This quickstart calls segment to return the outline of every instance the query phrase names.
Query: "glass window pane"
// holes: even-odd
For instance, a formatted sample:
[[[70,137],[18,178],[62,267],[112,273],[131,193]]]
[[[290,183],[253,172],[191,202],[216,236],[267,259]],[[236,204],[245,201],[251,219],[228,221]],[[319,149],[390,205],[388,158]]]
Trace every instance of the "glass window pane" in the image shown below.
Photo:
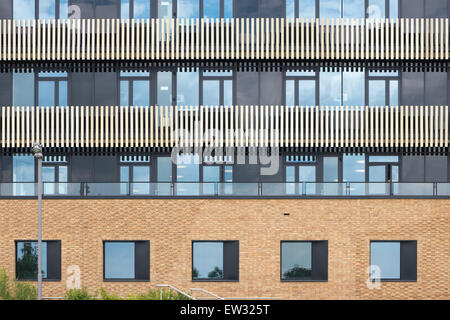
[[[299,166],[299,182],[315,182],[316,180],[316,167],[314,166]]]
[[[171,157],[158,157],[157,160],[157,181],[163,183],[158,183],[157,186],[156,194],[159,195],[170,195],[170,185],[171,184],[167,183],[172,181],[172,161]]]
[[[368,5],[367,11],[369,19],[370,18],[375,18],[373,19],[380,18],[385,18],[385,9],[386,11],[385,4],[385,0],[369,0]]]
[[[192,273],[194,279],[223,279],[223,242],[193,242],[193,268]]]
[[[343,181],[358,182],[365,182],[365,155],[343,155]]]
[[[399,5],[398,4],[398,0],[389,0],[389,18],[398,18],[398,9]]]
[[[120,194],[125,195],[123,194],[128,194],[129,180],[129,166],[121,166],[120,169]]]
[[[379,278],[383,279],[400,279],[400,242],[371,242],[371,267],[376,266],[379,268],[380,272]],[[374,270],[372,268],[371,273],[373,278],[378,278],[372,274]]]
[[[326,106],[338,106],[342,105],[341,98],[341,72],[331,72],[325,71],[320,73],[320,104]]]
[[[294,106],[295,104],[295,81],[293,80],[286,80],[286,106]]]
[[[131,18],[129,16],[130,0],[121,0],[121,18],[123,19],[127,19]]]
[[[35,106],[34,91],[34,73],[19,73],[15,72],[13,75],[13,106]]]
[[[54,182],[56,181],[55,167],[51,166],[52,167],[48,167],[44,166],[43,168],[42,166],[42,180],[44,183],[44,194],[54,194],[55,192],[55,186]]]
[[[132,242],[105,242],[105,246],[104,269],[106,279],[135,279],[135,244]]]
[[[177,155],[177,182],[188,182],[186,183],[177,184],[177,195],[199,195],[199,186],[197,182],[199,181],[199,156],[197,155],[185,154],[187,155]]]
[[[53,81],[38,81],[38,105],[41,106],[55,106],[55,82]]]
[[[35,0],[14,0],[13,3],[13,19],[20,19],[18,20],[27,19],[35,19]]]
[[[289,70],[285,72],[287,77],[293,76],[304,77],[313,77],[317,74],[316,73],[315,71],[307,70]]]
[[[199,103],[199,81],[198,72],[196,71],[189,72],[179,71],[177,74],[177,104],[180,106],[197,106]]]
[[[67,81],[59,81],[59,100],[57,104],[57,105],[62,106],[67,106],[67,92],[68,94],[67,87]]]
[[[203,105],[206,106],[219,106],[220,104],[220,81],[216,80],[204,80],[203,83]]]
[[[233,18],[233,0],[223,0],[224,2],[224,18]]]
[[[298,17],[301,18],[316,18],[316,5],[315,7],[316,1],[314,0],[299,0],[299,9],[298,7],[299,12]]]
[[[120,81],[120,106],[128,106],[130,105],[129,100],[129,81]]]
[[[324,157],[323,160],[323,181],[326,182],[337,182],[338,180],[338,157]]]
[[[54,19],[56,18],[55,9],[55,0],[39,0],[39,19]]]
[[[369,169],[369,182],[385,182],[386,180],[386,167],[383,165],[380,165],[376,166],[370,166]]]
[[[68,0],[60,0],[60,19],[67,19],[68,17]]]
[[[296,17],[295,10],[295,1],[297,0],[286,0],[286,18],[291,19],[292,19]]]
[[[369,105],[372,106],[385,106],[386,104],[386,96],[385,81],[383,80],[370,80],[369,83]]]
[[[32,242],[17,242],[17,255],[16,260],[17,275],[16,275],[18,279],[37,279],[38,269],[38,244],[36,240]],[[44,279],[47,278],[47,244],[44,240],[41,247],[42,249],[42,257],[41,264],[42,276]]]
[[[172,18],[172,0],[159,0],[158,5],[158,17],[161,18]]]
[[[343,0],[343,18],[365,18],[365,5],[364,1],[360,0]]]
[[[160,105],[164,106],[168,106],[172,105],[172,73],[170,72],[158,72],[157,75],[158,92],[157,95],[157,104]]]
[[[203,181],[207,183],[203,183],[203,194],[215,194],[216,186],[216,184],[211,182],[220,182],[220,167],[218,166],[204,166],[203,169]]]
[[[399,104],[399,91],[398,80],[393,80],[389,81],[389,105],[392,106],[398,106]]]
[[[67,194],[67,183],[66,183],[68,180],[68,167],[66,166],[59,166],[59,181],[60,183],[58,185],[59,191],[58,189],[59,194]]]
[[[281,251],[282,258],[281,264],[282,279],[289,280],[304,280],[311,279],[312,275],[312,242],[282,242],[282,253]]]
[[[220,18],[220,0],[203,0],[203,17],[206,18]]]
[[[133,174],[132,193],[138,195],[142,195],[151,193],[150,192],[150,183],[149,185],[150,177],[150,167],[148,166],[133,166]]]
[[[363,106],[365,103],[365,90],[364,71],[359,72],[355,71],[348,72],[344,71],[343,74],[343,105],[354,106]]]
[[[150,81],[148,80],[137,80],[133,81],[133,105],[136,106],[149,106],[150,104]]]
[[[231,80],[225,80],[224,83],[224,106],[232,106],[233,104],[233,81]]]
[[[134,0],[134,18],[137,19],[146,19],[150,18],[150,1],[146,0]]]
[[[320,0],[319,3],[320,7],[319,12],[320,10],[320,18],[340,18],[341,16],[341,5],[340,1],[332,0]]]
[[[315,106],[316,104],[316,93],[315,80],[299,80],[299,105],[302,106]]]
[[[369,162],[397,162],[399,161],[399,157],[397,156],[369,156]]]
[[[197,0],[178,0],[177,7],[177,17],[182,18],[199,18],[199,1]]]
[[[29,182],[35,182],[34,169],[34,157],[31,155],[22,156],[24,155],[13,155],[13,182],[17,182],[13,186],[13,194],[16,195],[26,196],[27,195],[34,195],[34,184]]]

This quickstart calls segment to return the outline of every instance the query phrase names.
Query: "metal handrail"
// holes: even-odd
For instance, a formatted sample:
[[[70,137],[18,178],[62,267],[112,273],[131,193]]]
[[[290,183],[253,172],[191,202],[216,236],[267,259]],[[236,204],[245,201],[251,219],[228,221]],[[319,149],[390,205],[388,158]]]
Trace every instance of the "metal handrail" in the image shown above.
[[[189,298],[193,300],[198,300],[195,297],[191,296],[188,294],[173,286],[169,284],[163,284],[161,285],[157,285],[155,286],[160,288],[160,300],[162,300],[162,295],[164,286],[165,287],[167,287]]]
[[[203,292],[210,295],[215,297],[219,300],[225,300],[225,298],[219,296],[211,292],[201,288],[191,288],[192,291],[198,291]]]

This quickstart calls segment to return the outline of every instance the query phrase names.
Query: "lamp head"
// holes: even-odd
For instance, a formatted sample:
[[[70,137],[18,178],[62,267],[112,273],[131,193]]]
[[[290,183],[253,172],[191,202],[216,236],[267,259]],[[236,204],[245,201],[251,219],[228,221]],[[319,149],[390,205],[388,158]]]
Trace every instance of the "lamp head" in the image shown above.
[[[36,142],[36,143],[33,144],[32,149],[33,154],[35,158],[40,159],[44,158],[43,157],[42,148],[41,144]]]

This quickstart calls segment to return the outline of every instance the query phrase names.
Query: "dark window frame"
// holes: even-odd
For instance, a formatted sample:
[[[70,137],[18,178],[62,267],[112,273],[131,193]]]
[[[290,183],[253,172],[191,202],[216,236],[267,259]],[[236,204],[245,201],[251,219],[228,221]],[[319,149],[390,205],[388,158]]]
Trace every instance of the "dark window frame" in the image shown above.
[[[47,282],[57,282],[61,281],[61,272],[62,262],[61,255],[62,249],[61,244],[61,240],[42,240],[42,243],[46,242],[47,244],[47,275],[48,273],[48,243],[52,242],[57,244],[59,248],[59,277],[55,278],[42,278],[42,281]],[[21,239],[17,240],[14,240],[15,250],[15,280],[23,282],[36,282],[37,280],[37,276],[36,279],[28,279],[18,278],[17,258],[18,256],[18,244],[24,242],[31,242],[36,243],[39,241],[35,240],[28,240]]]
[[[102,245],[103,257],[102,261],[103,267],[103,282],[150,282],[150,241],[148,240],[102,240]],[[149,250],[148,255],[149,259],[148,260],[148,265],[149,269],[148,274],[148,279],[137,279],[136,276],[136,271],[135,274],[135,278],[106,278],[105,269],[106,265],[105,260],[106,255],[105,254],[105,244],[108,243],[133,243],[135,246],[135,253],[136,251],[136,243],[140,243],[148,243]],[[136,269],[136,255],[134,261],[135,267],[135,271]]]
[[[417,271],[418,267],[417,262],[418,262],[417,247],[418,241],[416,240],[370,240],[369,243],[369,271],[372,264],[372,260],[371,247],[372,243],[395,242],[399,242],[400,244],[400,278],[396,279],[386,279],[382,278],[378,279],[373,279],[369,274],[369,280],[371,281],[390,282],[417,282]],[[415,279],[408,279],[402,278],[402,274],[404,269],[402,267],[402,244],[404,244],[405,243],[415,243]]]
[[[328,260],[329,255],[328,240],[281,240],[280,243],[280,282],[328,282],[328,264],[329,258]],[[326,243],[327,251],[327,264],[326,268],[327,270],[326,279],[311,279],[297,279],[283,279],[282,264],[282,249],[283,243],[311,243],[311,270],[313,273],[314,265],[314,253],[315,249],[313,248],[313,244],[316,243]]]
[[[240,278],[239,271],[240,261],[239,240],[192,240],[191,243],[191,281],[194,282],[239,282],[239,276]],[[205,242],[209,242],[224,243],[222,244],[229,243],[233,243],[237,244],[238,249],[237,260],[237,271],[238,269],[237,279],[218,279],[198,278],[194,278],[193,274],[194,266],[194,243],[203,243]],[[223,261],[224,265],[224,269],[223,271],[225,277],[225,257],[224,257]],[[223,252],[224,256],[225,256],[225,247]]]

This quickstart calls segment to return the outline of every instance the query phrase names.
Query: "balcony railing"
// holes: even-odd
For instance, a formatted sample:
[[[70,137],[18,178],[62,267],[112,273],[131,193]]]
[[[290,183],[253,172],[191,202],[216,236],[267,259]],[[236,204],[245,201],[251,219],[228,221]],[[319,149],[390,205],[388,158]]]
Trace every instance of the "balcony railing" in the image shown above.
[[[0,135],[1,147],[7,149],[28,148],[36,141],[41,143],[44,147],[81,149],[85,148],[182,147],[284,147],[307,148],[449,148],[449,113],[448,106],[341,106],[244,106],[173,106],[127,107],[109,106],[33,107],[1,107]]]
[[[85,198],[94,197],[146,197],[157,198],[172,197],[177,198],[194,197],[217,198],[257,198],[261,197],[290,198],[329,197],[435,197],[450,197],[450,183],[413,183],[393,182],[389,183],[377,182],[323,182],[319,183],[311,182],[292,183],[288,182],[273,183],[269,182],[231,182],[227,183],[215,182],[142,182],[129,183],[125,182],[109,183],[88,182],[78,183],[61,183],[43,182],[43,188],[44,196],[51,197],[81,197]],[[0,183],[0,197],[36,197],[36,182],[17,182],[15,183]]]
[[[449,18],[429,19],[296,19],[272,18],[213,19],[179,19],[84,19],[54,20],[0,20],[0,61],[61,60],[152,60],[183,59],[193,60],[228,59],[348,59],[364,60],[371,59],[409,60],[448,59],[449,53]]]

